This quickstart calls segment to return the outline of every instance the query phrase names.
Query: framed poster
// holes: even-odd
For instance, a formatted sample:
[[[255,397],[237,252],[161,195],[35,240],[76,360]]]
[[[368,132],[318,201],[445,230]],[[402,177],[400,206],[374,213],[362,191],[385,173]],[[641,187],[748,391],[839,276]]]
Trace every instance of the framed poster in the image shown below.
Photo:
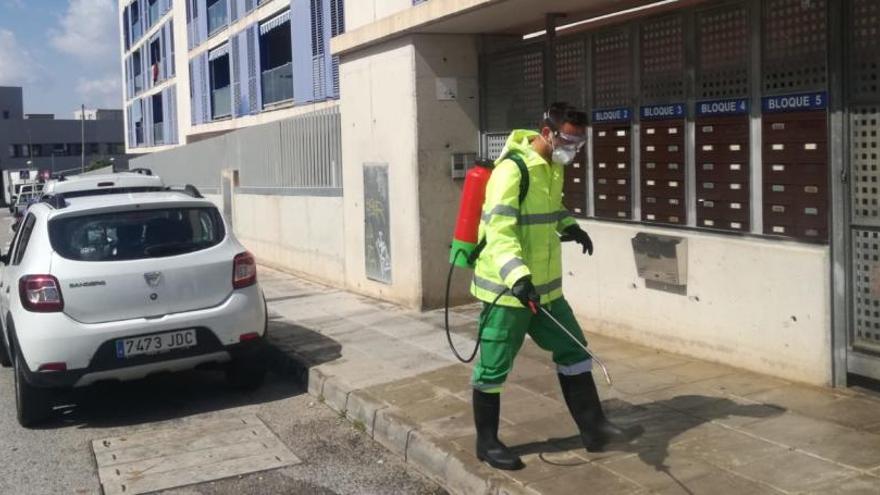
[[[364,200],[365,222],[365,266],[367,278],[376,281],[388,284],[392,284],[390,230],[388,174],[388,165],[384,163],[364,163]]]

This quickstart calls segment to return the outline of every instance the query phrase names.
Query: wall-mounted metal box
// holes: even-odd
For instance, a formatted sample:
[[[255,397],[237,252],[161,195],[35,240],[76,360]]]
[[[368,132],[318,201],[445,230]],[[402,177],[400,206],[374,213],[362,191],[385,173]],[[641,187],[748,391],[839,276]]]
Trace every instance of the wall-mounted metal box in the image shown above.
[[[638,275],[646,280],[646,285],[650,288],[668,289],[674,292],[683,293],[687,285],[687,239],[680,237],[667,236],[643,233],[638,233],[632,240],[633,249]]]

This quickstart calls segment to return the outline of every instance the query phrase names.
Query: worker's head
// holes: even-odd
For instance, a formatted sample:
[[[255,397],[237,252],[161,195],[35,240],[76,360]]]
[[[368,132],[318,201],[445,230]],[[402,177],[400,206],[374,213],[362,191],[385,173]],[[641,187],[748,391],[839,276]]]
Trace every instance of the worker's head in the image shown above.
[[[583,147],[586,141],[587,114],[564,102],[557,102],[552,104],[543,115],[540,132],[542,139],[535,142],[534,147],[545,159],[565,165],[570,164]]]

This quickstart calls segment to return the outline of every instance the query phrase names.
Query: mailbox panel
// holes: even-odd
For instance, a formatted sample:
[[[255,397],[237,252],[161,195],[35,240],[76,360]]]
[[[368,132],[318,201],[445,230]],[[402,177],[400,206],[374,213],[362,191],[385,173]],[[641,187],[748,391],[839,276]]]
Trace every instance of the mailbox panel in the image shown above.
[[[595,217],[619,219],[632,219],[631,194],[632,189],[631,180],[631,127],[628,123],[624,124],[593,124],[593,159],[595,164],[594,172],[595,208]]]
[[[700,117],[696,118],[696,161],[697,225],[703,227],[736,231],[748,231],[750,227],[750,171],[749,148],[749,119],[747,115],[729,115],[727,116]]]
[[[815,242],[826,242],[828,226],[828,158],[827,115],[824,110],[765,114],[763,118],[763,161],[764,201],[763,208],[765,233]]]
[[[687,224],[686,205],[684,131],[684,119],[643,121],[641,127],[641,188],[643,220],[650,222],[673,224]]]
[[[563,198],[563,204],[574,217],[586,217],[586,199],[587,190],[586,183],[587,179],[586,168],[587,158],[585,149],[582,149],[572,164],[565,167],[564,173]]]

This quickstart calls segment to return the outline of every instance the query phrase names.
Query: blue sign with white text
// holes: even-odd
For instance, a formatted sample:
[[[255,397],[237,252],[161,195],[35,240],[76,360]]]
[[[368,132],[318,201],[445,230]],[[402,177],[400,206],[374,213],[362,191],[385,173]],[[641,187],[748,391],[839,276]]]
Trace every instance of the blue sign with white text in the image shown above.
[[[824,110],[827,106],[827,92],[818,92],[816,93],[810,93],[791,95],[774,96],[764,97],[762,100],[762,109],[764,113],[773,113],[812,110]]]
[[[612,122],[627,122],[631,120],[632,117],[630,108],[617,108],[619,109],[593,110],[593,121],[597,123]]]
[[[696,112],[697,116],[712,116],[735,115],[741,115],[749,113],[749,105],[747,99],[731,99],[729,100],[703,101],[697,103]]]
[[[686,112],[684,104],[666,104],[664,105],[654,105],[641,107],[641,119],[646,120],[683,118]]]

